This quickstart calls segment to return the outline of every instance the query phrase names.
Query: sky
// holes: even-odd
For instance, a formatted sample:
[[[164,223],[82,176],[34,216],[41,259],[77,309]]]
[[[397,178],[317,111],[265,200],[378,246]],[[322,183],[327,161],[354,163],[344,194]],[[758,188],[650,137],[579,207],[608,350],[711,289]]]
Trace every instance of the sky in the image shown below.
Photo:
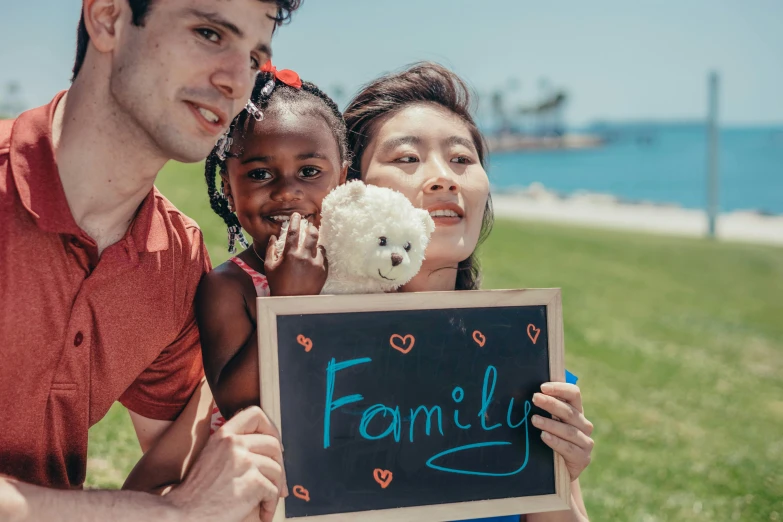
[[[712,69],[720,73],[720,120],[722,125],[763,125],[783,123],[783,0],[656,0],[532,1],[520,0],[306,0],[290,24],[280,29],[273,42],[276,67],[293,69],[334,95],[339,84],[349,96],[372,78],[419,60],[436,60],[461,75],[486,101],[493,90],[502,89],[514,104],[532,104],[543,94],[542,85],[565,89],[570,98],[564,114],[568,125],[581,126],[598,120],[703,119],[707,109],[707,76]],[[9,82],[18,82],[25,107],[46,104],[57,91],[68,88],[81,2],[74,0],[31,0],[6,2],[0,9],[0,97]]]

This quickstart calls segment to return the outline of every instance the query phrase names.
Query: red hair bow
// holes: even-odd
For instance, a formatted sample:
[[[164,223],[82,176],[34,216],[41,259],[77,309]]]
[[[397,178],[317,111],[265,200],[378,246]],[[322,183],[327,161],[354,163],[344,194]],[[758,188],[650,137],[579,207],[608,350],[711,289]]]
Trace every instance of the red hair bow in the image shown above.
[[[261,72],[271,72],[276,79],[289,86],[298,89],[302,89],[302,81],[298,74],[294,71],[289,69],[279,70],[274,66],[272,64],[271,60],[268,60],[261,68]]]

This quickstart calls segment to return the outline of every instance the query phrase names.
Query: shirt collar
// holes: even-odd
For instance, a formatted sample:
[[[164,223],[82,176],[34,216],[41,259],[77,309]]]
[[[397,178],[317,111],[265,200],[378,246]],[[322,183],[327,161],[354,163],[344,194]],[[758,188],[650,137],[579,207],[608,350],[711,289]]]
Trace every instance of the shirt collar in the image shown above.
[[[129,236],[139,252],[157,252],[167,250],[169,246],[169,232],[166,222],[167,213],[162,206],[164,206],[162,194],[154,186],[140,206],[129,231]]]
[[[22,204],[33,217],[42,230],[88,238],[75,221],[68,205],[55,159],[52,136],[52,124],[56,107],[67,91],[61,91],[46,105],[22,113],[15,122],[11,133],[9,161],[14,182]],[[137,252],[156,252],[166,250],[169,246],[169,241],[161,195],[154,186],[142,203],[128,231],[122,241],[129,241]]]
[[[34,218],[41,229],[51,232],[76,235],[82,234],[71,213],[63,189],[54,155],[52,139],[52,123],[55,110],[66,91],[61,91],[49,104],[22,113],[17,119],[13,127],[10,141],[9,160],[14,181],[22,203]]]

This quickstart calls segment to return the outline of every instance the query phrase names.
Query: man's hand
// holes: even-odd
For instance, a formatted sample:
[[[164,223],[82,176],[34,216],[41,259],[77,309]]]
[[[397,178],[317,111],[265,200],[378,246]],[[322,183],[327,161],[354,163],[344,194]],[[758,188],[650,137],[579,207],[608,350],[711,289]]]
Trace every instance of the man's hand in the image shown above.
[[[185,519],[194,521],[223,520],[242,520],[260,505],[260,521],[271,522],[279,499],[288,495],[283,463],[282,448],[279,432],[260,408],[254,406],[239,412],[211,436],[193,467],[181,485],[170,492],[166,497],[186,515]]]
[[[318,247],[318,229],[312,224],[305,229],[301,226],[302,220],[298,213],[294,213],[291,217],[283,252],[276,252],[276,237],[272,236],[266,251],[265,268],[265,274],[267,278],[271,295],[276,296],[307,295],[316,295],[320,293],[327,278],[327,264],[322,247]],[[304,236],[304,240],[300,246],[300,236]]]

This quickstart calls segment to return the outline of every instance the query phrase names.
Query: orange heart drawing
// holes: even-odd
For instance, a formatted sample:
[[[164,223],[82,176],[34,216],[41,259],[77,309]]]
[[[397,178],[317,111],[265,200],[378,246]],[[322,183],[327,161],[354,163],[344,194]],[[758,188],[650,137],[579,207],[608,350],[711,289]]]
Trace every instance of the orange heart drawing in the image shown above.
[[[307,502],[310,502],[309,491],[300,485],[293,486],[293,495],[298,498],[304,500]]]
[[[540,333],[540,329],[536,328],[533,324],[529,324],[527,328],[527,333],[533,344],[535,344]],[[531,330],[535,332],[535,334],[531,334]]]
[[[486,341],[486,337],[480,332],[480,331],[477,330],[472,333],[474,341],[481,347],[484,347]]]
[[[313,346],[312,340],[308,338],[303,335],[298,335],[297,338],[297,342],[305,348],[305,352],[310,352]]]
[[[404,354],[409,353],[414,346],[415,340],[414,336],[409,334],[404,336],[404,337],[398,334],[393,334],[390,339],[390,345],[395,349]],[[397,338],[400,342],[401,346],[394,343]],[[408,346],[408,341],[410,343]]]
[[[376,482],[384,489],[390,484],[393,478],[392,472],[388,470],[374,469],[373,476]]]

